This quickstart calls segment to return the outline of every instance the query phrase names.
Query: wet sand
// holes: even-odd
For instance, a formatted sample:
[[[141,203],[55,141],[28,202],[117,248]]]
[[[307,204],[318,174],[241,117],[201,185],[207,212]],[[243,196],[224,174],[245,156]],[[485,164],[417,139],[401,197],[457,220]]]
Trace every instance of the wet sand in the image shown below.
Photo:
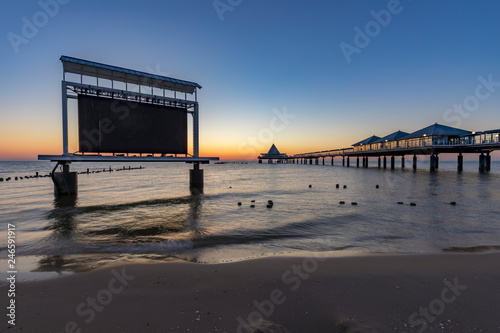
[[[381,255],[350,257],[286,257],[277,257],[225,264],[200,264],[181,262],[117,266],[55,279],[16,284],[16,325],[11,327],[5,318],[0,331],[45,332],[255,332],[257,327],[266,332],[500,332],[500,252],[490,253],[457,253],[414,255]],[[4,312],[8,287],[0,287]]]

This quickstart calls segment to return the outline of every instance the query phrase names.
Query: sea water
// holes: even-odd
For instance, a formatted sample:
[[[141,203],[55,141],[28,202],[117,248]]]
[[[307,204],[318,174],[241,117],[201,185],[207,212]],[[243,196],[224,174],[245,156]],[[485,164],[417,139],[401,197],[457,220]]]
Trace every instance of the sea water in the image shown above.
[[[320,165],[236,163],[202,165],[205,177],[204,193],[189,190],[189,163],[142,163],[143,169],[137,169],[141,164],[72,163],[70,170],[91,173],[78,175],[78,196],[55,197],[51,177],[23,178],[37,173],[47,175],[55,165],[49,162],[0,162],[0,177],[13,179],[0,182],[0,252],[2,281],[7,269],[7,225],[14,225],[16,229],[16,256],[19,279],[35,279],[97,268],[107,264],[178,260],[211,263],[229,262],[265,256],[298,255],[308,252],[327,252],[332,255],[349,255],[379,253],[432,253],[446,251],[496,248],[500,243],[500,164],[493,161],[491,172],[477,172],[477,162],[465,162],[463,173],[456,172],[456,163],[441,161],[439,171],[431,173],[422,160],[417,173],[410,169],[378,169],[374,163],[368,169],[336,165],[322,164],[320,159]],[[273,208],[267,208],[268,199],[273,201]],[[101,172],[108,169],[116,170],[125,168],[121,171]]]

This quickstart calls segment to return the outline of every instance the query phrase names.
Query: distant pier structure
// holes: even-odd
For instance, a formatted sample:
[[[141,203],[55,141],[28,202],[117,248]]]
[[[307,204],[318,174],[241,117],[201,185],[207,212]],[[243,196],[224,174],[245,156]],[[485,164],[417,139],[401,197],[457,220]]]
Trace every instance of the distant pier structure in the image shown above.
[[[39,155],[37,159],[58,162],[51,173],[55,195],[68,194],[76,194],[78,189],[77,173],[69,171],[72,162],[183,162],[192,164],[194,168],[190,172],[190,188],[202,190],[204,182],[203,172],[200,165],[220,158],[199,156],[199,105],[196,92],[202,87],[197,83],[70,57],[61,56],[60,60],[63,66],[62,93],[62,155]],[[78,108],[78,151],[69,153],[69,144],[68,99],[76,99]],[[192,116],[192,154],[188,154],[188,116]],[[61,166],[60,172],[56,172],[57,166]]]
[[[397,131],[386,136],[380,137],[373,135],[346,148],[296,154],[288,157],[293,163],[304,164],[318,164],[321,158],[323,166],[326,158],[331,158],[331,165],[334,165],[334,158],[339,157],[342,161],[342,166],[351,167],[355,162],[356,167],[368,168],[370,158],[376,158],[378,168],[395,170],[395,160],[399,157],[401,168],[405,169],[406,164],[405,156],[412,156],[412,170],[417,170],[418,155],[430,155],[429,171],[436,171],[439,167],[439,154],[448,153],[457,154],[457,168],[459,172],[463,171],[463,154],[479,154],[479,172],[489,171],[491,167],[491,151],[500,150],[500,129],[476,132],[469,131],[436,123],[411,133]]]
[[[267,153],[262,153],[258,158],[260,164],[263,160],[267,160],[267,162],[271,164],[272,164],[274,160],[276,163],[286,163],[290,161],[290,157],[286,154],[280,153],[275,144],[274,145],[273,143],[271,147]]]

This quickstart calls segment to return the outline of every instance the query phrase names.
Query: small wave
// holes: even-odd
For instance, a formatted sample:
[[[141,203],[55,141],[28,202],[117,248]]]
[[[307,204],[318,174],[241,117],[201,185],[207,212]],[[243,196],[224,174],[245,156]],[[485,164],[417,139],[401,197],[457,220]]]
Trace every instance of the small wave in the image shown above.
[[[229,234],[231,235],[211,235],[200,238],[193,239],[195,248],[203,248],[217,246],[235,245],[248,244],[255,244],[267,242],[275,240],[279,240],[297,238],[304,238],[304,235],[284,234],[261,233],[257,233],[253,233],[248,235]]]
[[[483,246],[462,247],[456,247],[444,248],[443,251],[446,252],[458,252],[456,253],[465,252],[471,253],[482,252],[487,252],[500,251],[500,246],[496,245],[481,245]]]
[[[49,255],[53,256],[74,255],[99,254],[148,254],[171,255],[192,249],[195,246],[191,240],[181,240],[179,241],[168,241],[126,244],[115,243],[99,244],[80,244],[67,241],[61,241],[50,244],[53,246],[40,249],[32,250],[26,250],[23,255]]]
[[[403,236],[389,235],[370,235],[372,236],[368,236],[360,237],[356,238],[356,241],[361,242],[378,240],[385,241],[398,240],[402,239],[406,239],[408,238]]]
[[[114,211],[127,210],[135,208],[157,206],[165,206],[183,204],[187,204],[192,203],[193,197],[189,196],[184,197],[173,198],[149,200],[113,205],[98,205],[83,207],[63,207],[54,209],[48,212],[45,216],[49,219],[59,219],[69,215],[74,216],[81,214],[91,213],[98,212],[109,212]]]

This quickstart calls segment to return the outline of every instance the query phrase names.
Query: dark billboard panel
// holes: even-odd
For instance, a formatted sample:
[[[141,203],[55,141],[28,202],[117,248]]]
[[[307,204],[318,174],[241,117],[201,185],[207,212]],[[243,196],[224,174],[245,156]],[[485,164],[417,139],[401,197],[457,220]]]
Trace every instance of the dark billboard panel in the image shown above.
[[[187,154],[187,109],[165,106],[84,95],[78,95],[79,148],[80,152],[109,153],[150,153]]]

